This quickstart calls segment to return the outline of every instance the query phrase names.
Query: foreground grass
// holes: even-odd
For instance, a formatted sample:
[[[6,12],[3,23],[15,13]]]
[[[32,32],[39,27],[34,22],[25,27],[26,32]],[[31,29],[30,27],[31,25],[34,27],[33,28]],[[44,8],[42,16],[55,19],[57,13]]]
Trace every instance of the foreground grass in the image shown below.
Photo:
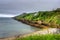
[[[45,35],[37,35],[26,37],[22,38],[18,38],[15,40],[60,40],[60,34],[49,34]]]

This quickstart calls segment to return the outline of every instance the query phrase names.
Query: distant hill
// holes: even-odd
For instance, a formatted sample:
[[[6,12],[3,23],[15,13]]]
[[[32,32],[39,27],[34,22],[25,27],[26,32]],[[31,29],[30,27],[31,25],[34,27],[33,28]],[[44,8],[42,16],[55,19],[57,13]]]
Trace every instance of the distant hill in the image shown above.
[[[47,11],[41,11],[30,13],[24,13],[15,17],[16,20],[21,20],[22,19],[30,21],[41,21],[45,23],[55,24],[53,25],[57,24],[55,25],[60,25],[60,8],[55,9],[57,10]]]

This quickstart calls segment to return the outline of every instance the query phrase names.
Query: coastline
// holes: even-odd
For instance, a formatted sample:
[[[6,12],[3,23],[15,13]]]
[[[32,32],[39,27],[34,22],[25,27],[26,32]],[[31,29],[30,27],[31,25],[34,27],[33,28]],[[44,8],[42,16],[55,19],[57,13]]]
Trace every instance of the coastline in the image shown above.
[[[15,18],[14,19],[25,24],[29,25],[33,27],[42,28],[51,28],[49,26],[51,25],[49,23],[45,23],[41,21],[33,21],[27,20],[23,18],[18,20]]]
[[[42,30],[39,30],[40,31],[32,32],[33,33],[25,34],[25,35],[18,35],[18,36],[8,37],[8,38],[1,38],[0,40],[15,40],[16,38],[21,38],[21,37],[28,37],[28,36],[33,36],[33,35],[45,35],[45,34],[60,34],[60,25],[58,25],[55,23],[57,21],[53,20],[53,18],[56,18],[56,16],[55,15],[52,15],[52,13],[51,14],[52,16],[50,17],[50,19],[48,19],[49,22],[46,21],[45,19],[43,22],[42,20],[35,20],[35,21],[31,21],[31,20],[24,19],[24,17],[22,17],[20,18],[19,16],[18,19],[15,17],[13,18],[14,19],[20,22],[24,23],[33,27],[41,28]],[[59,15],[57,15],[57,18],[59,18]],[[42,19],[44,19],[44,15]],[[58,19],[56,19],[59,22]],[[50,23],[50,21],[53,21]],[[23,14],[22,16],[24,16]],[[45,23],[44,21],[46,21]],[[54,13],[55,14],[55,13]],[[38,16],[38,15],[37,15]],[[28,16],[27,16],[28,17]],[[42,17],[42,16],[41,17]],[[48,16],[49,17],[49,16]],[[47,18],[46,18],[47,19]],[[52,19],[51,19],[52,18]],[[51,19],[51,20],[50,19]],[[46,23],[47,22],[47,23]]]
[[[60,29],[54,28],[47,28],[49,29],[44,29],[31,33],[20,36],[21,35],[10,37],[4,38],[0,38],[0,40],[15,40],[17,38],[25,37],[29,36],[38,35],[42,34],[40,35],[51,34],[60,34],[60,30],[59,32]]]

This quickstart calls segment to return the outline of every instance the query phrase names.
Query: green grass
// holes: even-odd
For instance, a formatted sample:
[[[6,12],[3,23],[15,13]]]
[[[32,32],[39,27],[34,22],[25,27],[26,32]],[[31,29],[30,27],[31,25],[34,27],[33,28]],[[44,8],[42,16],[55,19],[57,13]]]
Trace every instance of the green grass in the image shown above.
[[[50,23],[51,24],[50,27],[58,27],[54,25],[58,25],[59,29],[60,27],[60,8],[58,8],[58,9],[50,11],[40,11],[32,13],[24,13],[15,17],[17,20],[23,19],[31,21],[43,21],[45,23]],[[36,35],[23,38],[18,38],[15,40],[60,40],[60,34],[48,34],[46,35]],[[35,14],[36,14],[36,15],[35,16]]]
[[[26,37],[22,38],[18,38],[15,40],[60,40],[60,34],[49,34],[45,35],[37,35]]]
[[[60,26],[60,9],[55,9],[57,10],[47,11],[40,11],[32,13],[24,13],[20,15],[15,17],[17,20],[23,19],[31,21],[43,21],[44,23],[48,23],[52,24],[53,22],[53,25],[51,27],[58,24],[59,28]],[[36,14],[36,15],[35,16],[35,14]],[[57,27],[57,26],[56,25],[56,27]]]

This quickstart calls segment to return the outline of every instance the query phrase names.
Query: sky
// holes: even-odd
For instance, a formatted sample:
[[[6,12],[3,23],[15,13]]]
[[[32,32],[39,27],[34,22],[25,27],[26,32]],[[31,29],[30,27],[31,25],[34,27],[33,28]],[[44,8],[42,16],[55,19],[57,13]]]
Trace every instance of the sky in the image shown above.
[[[4,14],[0,14],[0,17],[13,17],[17,15],[12,15],[8,14],[10,15]]]
[[[52,10],[58,8],[60,8],[60,4],[59,6],[60,2],[60,0],[0,0],[0,18],[2,15],[2,18],[4,14],[4,18],[6,16],[10,16],[8,17],[17,15],[27,12],[32,12],[39,11]]]

